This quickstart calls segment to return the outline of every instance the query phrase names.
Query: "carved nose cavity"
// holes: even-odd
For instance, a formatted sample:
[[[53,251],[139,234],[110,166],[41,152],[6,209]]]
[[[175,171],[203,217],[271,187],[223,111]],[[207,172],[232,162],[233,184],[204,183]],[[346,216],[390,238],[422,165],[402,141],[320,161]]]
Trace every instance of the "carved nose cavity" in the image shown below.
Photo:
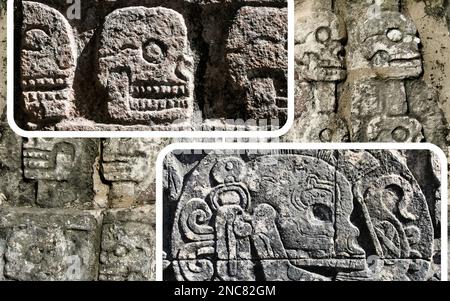
[[[156,42],[157,41],[150,41],[143,45],[143,58],[148,62],[152,64],[160,64],[163,60],[165,56],[165,52],[161,44]]]

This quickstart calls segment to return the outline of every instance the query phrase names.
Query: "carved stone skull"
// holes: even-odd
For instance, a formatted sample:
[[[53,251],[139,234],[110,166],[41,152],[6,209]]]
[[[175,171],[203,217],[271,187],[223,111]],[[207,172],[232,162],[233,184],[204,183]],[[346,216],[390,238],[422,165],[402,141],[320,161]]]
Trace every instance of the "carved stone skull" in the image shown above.
[[[100,43],[99,56],[99,82],[108,92],[108,111],[111,118],[121,123],[136,122],[160,125],[182,119],[185,120],[191,117],[193,109],[193,65],[188,48],[187,31],[182,15],[172,9],[162,8],[131,7],[117,10],[106,17]]]
[[[38,227],[30,227],[23,229],[17,229],[12,234],[7,243],[8,247],[5,256],[7,260],[5,267],[6,275],[12,279],[21,280],[64,280],[69,267],[67,259],[70,254],[70,243],[66,238],[61,229],[46,229]]]
[[[24,110],[32,122],[37,123],[60,120],[71,115],[73,111],[74,92],[72,88],[76,62],[76,49],[72,30],[68,22],[60,12],[43,4],[34,2],[23,1],[23,17],[21,51],[21,82]]]
[[[331,82],[344,80],[346,76],[343,41],[347,36],[344,23],[340,18],[330,11],[319,11],[315,12],[297,14],[296,22],[295,43],[295,51],[297,74],[301,80],[310,81],[320,81]]]
[[[118,139],[111,139],[103,141],[102,174],[107,181],[111,182],[111,188],[109,197],[113,207],[128,207],[141,198],[154,199],[153,188],[155,178],[151,168],[155,153],[155,148],[161,145],[155,139],[131,139],[122,138]]]
[[[287,118],[287,75],[288,67],[287,44],[287,9],[260,7],[243,7],[238,12],[229,32],[228,40],[226,44],[226,56],[232,83],[236,90],[243,92],[245,96],[246,117],[250,119],[278,119],[283,120]]]
[[[76,159],[77,153],[76,146],[73,141],[69,142],[65,139],[31,138],[24,143],[23,148],[24,174],[25,178],[33,180],[46,180],[67,181],[76,164]]]
[[[422,70],[422,65],[421,54],[419,48],[420,40],[417,36],[417,29],[412,20],[399,12],[388,12],[386,11],[375,17],[371,17],[365,20],[358,25],[360,52],[371,68],[375,70],[378,76],[384,78],[399,79],[415,77],[421,74]]]

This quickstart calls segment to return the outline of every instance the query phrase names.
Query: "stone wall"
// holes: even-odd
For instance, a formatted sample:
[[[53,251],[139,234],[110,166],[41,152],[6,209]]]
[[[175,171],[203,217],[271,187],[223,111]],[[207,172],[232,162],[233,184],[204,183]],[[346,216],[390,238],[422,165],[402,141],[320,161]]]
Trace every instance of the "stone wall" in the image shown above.
[[[125,1],[83,1],[76,17],[76,9],[69,3],[53,0],[32,1],[17,1],[16,17],[18,41],[16,55],[21,58],[18,68],[15,100],[16,120],[21,128],[31,130],[191,130],[225,126],[230,119],[279,120],[277,124],[283,126],[287,117],[287,0],[262,0],[204,1],[182,0],[165,1],[157,0]]]
[[[6,120],[6,64],[6,17],[3,9],[0,16],[0,58],[1,64],[0,117],[0,280],[155,280],[154,254],[155,250],[155,163],[158,152],[168,143],[164,140],[126,139],[30,139],[18,137],[10,128]]]
[[[296,124],[286,139],[305,142],[428,142],[436,144],[446,151],[449,143],[447,139],[450,101],[449,73],[450,63],[450,38],[445,7],[449,1],[384,0],[380,1],[322,0],[296,0],[296,36],[295,40],[296,74]]]
[[[166,143],[162,141],[150,140],[43,139],[27,139],[17,137],[9,128],[4,121],[0,129],[0,257],[0,279],[13,280],[154,280],[155,224],[155,214],[154,210],[155,188],[154,164],[158,152]]]

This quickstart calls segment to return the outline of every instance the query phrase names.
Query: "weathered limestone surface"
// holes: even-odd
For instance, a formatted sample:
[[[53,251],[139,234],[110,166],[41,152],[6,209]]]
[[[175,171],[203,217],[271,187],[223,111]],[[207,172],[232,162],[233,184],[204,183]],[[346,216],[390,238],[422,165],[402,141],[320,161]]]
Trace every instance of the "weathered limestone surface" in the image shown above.
[[[7,64],[6,57],[6,1],[2,1],[0,4],[0,74],[2,75],[0,78],[0,111],[3,112],[6,104],[6,62]]]
[[[294,127],[285,139],[290,141],[315,142],[432,142],[446,151],[449,144],[448,133],[450,87],[447,83],[450,72],[450,38],[444,1],[388,0],[377,1],[321,0],[295,0],[296,12],[295,52],[296,62],[296,121]]]
[[[266,152],[250,150],[239,154],[227,154],[215,151],[202,154],[186,152],[168,155],[165,165],[164,202],[164,276],[166,280],[211,281],[267,280],[288,281],[313,280],[440,280],[440,219],[436,213],[439,203],[440,182],[437,177],[439,167],[434,155],[427,151],[304,151],[286,150]]]
[[[164,139],[29,139],[18,137],[7,125],[3,96],[0,100],[0,198],[0,280],[95,280],[155,280],[155,214],[154,210],[155,192],[155,163],[158,152],[168,143]]]
[[[256,129],[257,124],[265,127],[276,119],[276,125],[283,126],[287,117],[287,0],[261,0],[207,1],[185,0],[162,1],[158,0],[138,1],[84,1],[79,9],[71,3],[52,0],[31,1],[18,1],[15,20],[20,20],[18,54],[21,69],[17,71],[17,93],[14,97],[16,120],[21,128],[32,130],[195,130],[230,127],[243,130]],[[257,121],[247,127],[229,121],[238,119]]]
[[[23,139],[16,136],[3,121],[0,127],[0,279],[5,280],[155,280],[154,267],[155,215],[154,211],[155,191],[155,164],[157,153],[165,146],[165,141],[146,140],[44,139]]]

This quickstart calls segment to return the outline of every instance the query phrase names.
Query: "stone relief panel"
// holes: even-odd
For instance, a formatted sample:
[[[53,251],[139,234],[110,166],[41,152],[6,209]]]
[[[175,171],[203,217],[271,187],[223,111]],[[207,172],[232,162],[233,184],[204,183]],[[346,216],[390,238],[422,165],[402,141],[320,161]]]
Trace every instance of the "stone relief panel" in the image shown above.
[[[137,138],[133,139],[121,138],[123,139],[109,139],[102,142],[103,146],[101,171],[102,175],[106,182],[110,184],[109,201],[112,208],[121,208],[140,205],[151,202],[155,199],[155,170],[154,166],[157,158],[158,151],[164,148],[167,144],[167,140]]]
[[[165,168],[163,211],[163,232],[164,280],[195,281],[248,281],[261,280],[274,281],[335,280],[339,281],[402,280],[422,281],[440,279],[440,261],[435,261],[435,255],[441,251],[434,248],[440,242],[440,227],[435,221],[435,207],[440,201],[436,196],[428,199],[409,166],[415,167],[415,171],[431,167],[415,160],[415,152],[379,151],[302,151],[288,150],[261,152],[251,150],[233,155],[211,151],[202,155],[175,154],[168,157]]]
[[[36,204],[42,207],[53,208],[59,208],[69,206],[92,207],[92,202],[94,194],[93,179],[93,167],[95,158],[98,156],[99,148],[98,141],[87,139],[57,139],[31,138],[25,140],[23,144],[23,174],[25,179],[36,183]]]
[[[428,54],[433,45],[421,39],[421,33],[427,34],[422,27],[418,29],[415,23],[419,18],[413,4],[400,5],[399,1],[392,0],[359,2],[319,0],[321,1],[297,0],[295,4],[296,10],[296,46],[295,50],[296,64],[296,90],[297,118],[296,125],[286,139],[307,142],[432,142],[447,151],[448,122],[446,118],[444,102],[447,96],[443,87],[438,87],[428,80],[427,64],[434,64]],[[324,117],[314,117],[322,112]]]
[[[154,206],[155,198],[155,163],[158,152],[167,144],[165,140],[127,139],[101,140],[89,139],[28,139],[17,137],[4,121],[0,127],[0,280],[114,280],[146,281],[155,279],[155,220]]]
[[[74,114],[74,97],[73,84],[76,66],[76,50],[74,37],[72,29],[64,16],[55,9],[40,3],[27,1],[23,1],[23,22],[21,36],[21,55],[20,62],[22,99],[23,112],[28,116],[30,122],[45,124],[52,121],[59,121]]]
[[[0,280],[33,281],[60,281],[77,280],[82,281],[95,280],[98,267],[97,260],[98,254],[97,248],[100,237],[100,215],[68,211],[67,212],[23,209],[0,208],[0,249],[4,248],[0,254],[0,271],[4,272],[0,276]]]
[[[101,242],[100,265],[99,280],[108,281],[135,281],[154,280],[155,276],[155,267],[154,262],[155,254],[155,214],[153,206],[146,206],[137,209],[129,210],[114,210],[107,213],[104,219]]]
[[[287,118],[287,1],[270,0],[248,1],[227,1],[219,4],[214,1],[173,0],[163,4],[158,0],[128,2],[124,1],[91,1],[80,6],[80,18],[72,18],[67,13],[71,5],[52,0],[19,1],[15,15],[19,28],[20,71],[17,80],[14,111],[16,122],[21,128],[28,130],[73,131],[140,130],[153,131],[210,129],[211,126],[224,129],[253,130],[270,125],[283,127]],[[255,124],[247,127],[230,120],[255,120]]]

